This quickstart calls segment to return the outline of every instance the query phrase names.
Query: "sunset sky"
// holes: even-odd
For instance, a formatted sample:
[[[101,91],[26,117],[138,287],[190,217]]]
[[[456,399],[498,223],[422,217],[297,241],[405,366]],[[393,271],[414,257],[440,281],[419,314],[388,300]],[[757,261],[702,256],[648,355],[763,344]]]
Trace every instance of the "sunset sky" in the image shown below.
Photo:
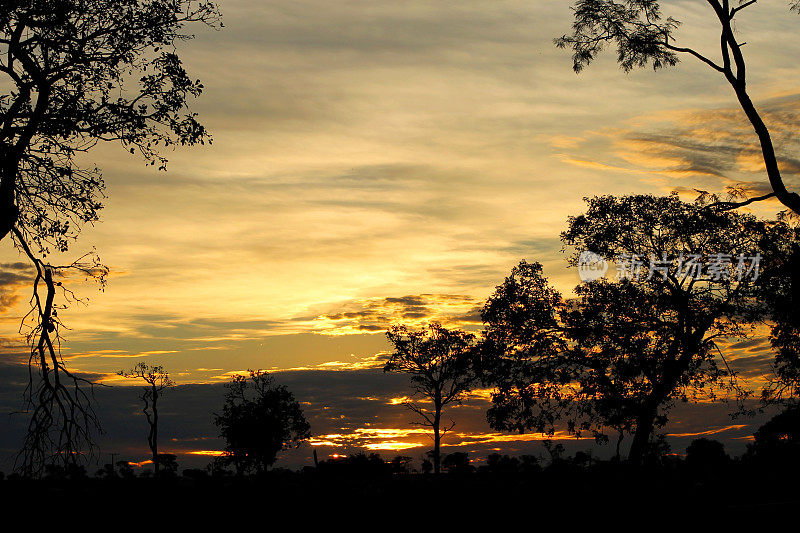
[[[318,422],[311,425],[319,444],[335,450],[339,434],[350,449],[401,450],[381,442],[429,443],[425,435],[396,433],[411,430],[402,406],[390,401],[403,395],[403,380],[376,370],[389,347],[382,332],[391,323],[418,324],[433,320],[478,331],[481,303],[521,259],[543,262],[547,274],[567,293],[579,280],[566,266],[558,237],[569,215],[581,213],[584,195],[683,192],[691,200],[694,188],[718,191],[739,183],[763,193],[766,181],[753,137],[725,80],[690,57],[673,70],[624,73],[616,66],[613,49],[579,77],[571,69],[570,53],[554,48],[552,39],[570,30],[570,2],[537,0],[388,1],[384,0],[220,0],[225,30],[197,29],[197,39],[184,44],[180,52],[192,76],[203,80],[206,92],[192,105],[214,136],[214,145],[170,151],[168,172],[158,172],[116,145],[98,146],[87,159],[104,170],[108,197],[100,224],[86,229],[67,257],[71,259],[95,247],[112,272],[104,293],[90,283],[74,287],[90,303],[66,310],[68,366],[117,385],[111,374],[141,361],[164,365],[180,384],[214,384],[248,368],[279,370]],[[785,0],[766,0],[747,10],[737,23],[748,57],[751,95],[764,113],[783,158],[783,172],[792,187],[800,175],[796,130],[800,115],[798,15],[788,14]],[[22,257],[7,238],[0,243],[0,330],[6,362],[0,369],[6,391],[19,382],[19,320],[26,311],[29,287]],[[699,0],[664,1],[665,11],[684,22],[678,34],[682,42],[713,54],[719,41],[707,3]],[[681,417],[674,434],[721,429],[720,437],[747,439],[754,421],[735,422],[716,414]],[[191,430],[175,422],[175,450],[220,450],[213,427]],[[219,407],[218,386],[175,392],[202,417]],[[461,433],[453,444],[490,433],[482,419],[485,398],[477,397]],[[737,349],[761,364],[768,356],[762,340]],[[508,449],[511,437],[499,436],[480,449]],[[773,216],[779,205],[767,202],[757,208],[760,215]],[[1,395],[3,411],[13,410],[14,394]],[[135,394],[118,411],[135,413]],[[127,450],[127,435],[114,442],[113,446]]]

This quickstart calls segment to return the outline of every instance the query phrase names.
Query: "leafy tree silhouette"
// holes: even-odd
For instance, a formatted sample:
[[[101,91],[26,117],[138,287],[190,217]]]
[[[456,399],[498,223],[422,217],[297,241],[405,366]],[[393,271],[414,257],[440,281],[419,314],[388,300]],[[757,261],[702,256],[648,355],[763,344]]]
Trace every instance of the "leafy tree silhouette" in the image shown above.
[[[441,469],[441,438],[456,425],[452,419],[449,426],[442,427],[442,417],[445,406],[460,403],[476,382],[471,366],[473,353],[474,335],[456,330],[449,330],[435,323],[428,326],[427,330],[413,331],[404,326],[394,326],[386,333],[389,340],[394,346],[395,350],[384,366],[384,372],[397,372],[411,375],[411,385],[415,396],[421,396],[432,409],[411,400],[404,403],[407,408],[418,415],[421,421],[412,423],[430,427],[433,433],[434,447],[432,455],[434,473],[439,474]]]
[[[589,432],[599,441],[606,442],[608,429],[633,435],[628,460],[640,465],[649,451],[654,430],[666,423],[669,410],[676,401],[693,401],[701,398],[716,399],[719,392],[734,393],[738,399],[746,398],[716,341],[720,339],[743,339],[752,333],[753,322],[761,318],[765,307],[758,302],[755,275],[736,275],[737,261],[733,261],[717,274],[689,275],[684,258],[715,253],[750,256],[758,252],[764,241],[774,237],[771,224],[749,215],[703,209],[701,205],[681,202],[676,195],[663,197],[643,196],[589,198],[586,214],[571,218],[561,240],[570,248],[593,251],[604,257],[667,258],[660,274],[633,276],[618,282],[603,279],[576,287],[576,299],[566,301],[543,276],[541,264],[521,262],[488,300],[482,313],[486,329],[480,365],[485,381],[497,387],[488,416],[491,426],[501,430],[553,432],[560,421],[574,434]],[[578,252],[568,258],[571,265],[578,265]]]
[[[505,474],[512,474],[518,472],[520,467],[520,461],[518,458],[507,455],[503,455],[499,453],[493,453],[487,456],[486,465],[485,469],[494,474],[504,475]]]
[[[389,463],[392,473],[397,474],[406,474],[410,472],[411,468],[412,458],[408,456],[404,456],[398,455],[392,459]]]
[[[429,474],[434,471],[433,470],[433,463],[428,457],[424,457],[422,460],[421,465],[421,471],[425,474]]]
[[[135,477],[133,468],[132,464],[128,461],[116,461],[116,469],[122,479],[130,480]]]
[[[730,458],[725,451],[724,445],[717,440],[704,438],[699,438],[692,441],[686,450],[686,460],[688,465],[693,468],[707,471],[712,470],[719,470],[728,465]]]
[[[220,435],[226,441],[225,454],[215,460],[221,466],[233,465],[238,476],[247,473],[263,474],[276,460],[278,452],[291,446],[298,446],[311,437],[309,425],[299,404],[286,386],[274,384],[273,379],[267,372],[250,370],[248,376],[238,375],[228,384],[222,414],[214,415],[214,423],[220,430]]]
[[[768,266],[759,282],[761,289],[760,298],[769,304],[771,323],[770,343],[776,352],[769,381],[762,391],[762,400],[767,404],[783,403],[800,400],[800,317],[797,312],[796,302],[800,301],[800,227],[787,223],[775,225],[772,231],[778,235],[765,243],[765,262]]]
[[[0,13],[0,139],[0,240],[11,234],[16,245],[29,258],[35,269],[29,328],[31,380],[26,396],[31,418],[19,468],[26,474],[35,476],[50,459],[66,464],[77,460],[94,447],[92,432],[100,427],[84,387],[90,383],[69,371],[60,356],[59,312],[75,299],[59,279],[71,271],[103,281],[107,272],[93,253],[67,265],[52,265],[44,259],[51,251],[66,252],[84,224],[98,221],[104,195],[103,177],[97,168],[80,166],[80,156],[102,141],[118,142],[132,153],[139,153],[147,163],[165,168],[166,160],[159,155],[160,148],[178,144],[191,145],[211,141],[207,132],[186,104],[201,93],[203,85],[188,76],[176,51],[178,43],[192,38],[185,26],[198,23],[218,28],[220,15],[215,3],[205,0],[97,0],[85,2],[38,0],[6,0]]]
[[[743,112],[752,126],[760,145],[764,164],[772,192],[764,195],[747,199],[745,191],[729,187],[729,200],[709,203],[710,208],[733,209],[775,197],[796,217],[800,214],[800,195],[787,189],[768,126],[750,97],[747,86],[747,63],[742,44],[737,37],[736,19],[745,9],[755,8],[756,0],[707,0],[709,19],[716,24],[720,35],[719,52],[713,57],[677,43],[673,34],[681,22],[671,17],[664,18],[660,2],[651,0],[579,0],[574,3],[574,20],[572,33],[554,40],[558,47],[572,50],[573,69],[578,73],[594,61],[606,46],[616,46],[618,62],[624,71],[650,66],[657,69],[676,65],[682,56],[697,59],[726,80],[732,89]],[[762,393],[762,399],[769,404],[800,396],[800,320],[796,312],[800,298],[800,246],[797,227],[785,229],[786,242],[782,246],[782,256],[775,255],[770,264],[784,266],[783,272],[773,278],[773,282],[762,296],[773,304],[771,342],[776,351],[773,377]],[[790,1],[788,7],[800,14],[800,2]]]
[[[783,179],[769,130],[747,91],[747,65],[742,43],[736,38],[735,19],[743,10],[756,4],[756,0],[705,0],[709,7],[709,18],[716,23],[720,34],[720,49],[716,58],[706,56],[692,48],[677,44],[673,34],[681,22],[671,17],[664,18],[658,0],[579,0],[574,3],[574,20],[572,33],[554,40],[558,47],[572,49],[573,69],[578,73],[595,60],[606,46],[613,45],[616,49],[618,62],[624,71],[650,66],[656,69],[677,65],[681,56],[692,57],[698,60],[723,77],[730,85],[745,115],[750,122],[759,141],[772,193],[740,201],[721,202],[719,208],[734,208],[775,197],[793,213],[800,214],[800,195],[787,189]],[[790,4],[793,11],[800,11],[798,1]],[[741,195],[743,191],[734,191],[734,196]]]
[[[396,465],[401,463],[386,463],[378,453],[371,453],[368,455],[362,452],[344,457],[331,458],[320,462],[318,466],[318,471],[326,475],[350,478],[375,478],[386,477],[392,474]]]
[[[471,465],[468,452],[453,452],[445,456],[442,462],[442,465],[449,474],[468,474],[475,471],[475,467]]]
[[[148,436],[148,445],[150,449],[156,477],[158,476],[162,463],[158,449],[158,429],[159,419],[158,402],[164,391],[168,388],[174,386],[174,383],[162,366],[148,366],[145,362],[140,362],[134,368],[127,372],[121,370],[118,374],[127,378],[136,379],[145,381],[146,385],[141,393],[140,398],[144,404],[142,411],[146,418],[149,427]]]
[[[745,458],[770,467],[790,468],[795,469],[800,468],[800,405],[792,405],[782,412],[776,415],[757,430],[753,436],[754,440],[749,446]]]
[[[156,458],[156,476],[176,477],[178,472],[177,456],[173,454],[163,453],[159,453]]]

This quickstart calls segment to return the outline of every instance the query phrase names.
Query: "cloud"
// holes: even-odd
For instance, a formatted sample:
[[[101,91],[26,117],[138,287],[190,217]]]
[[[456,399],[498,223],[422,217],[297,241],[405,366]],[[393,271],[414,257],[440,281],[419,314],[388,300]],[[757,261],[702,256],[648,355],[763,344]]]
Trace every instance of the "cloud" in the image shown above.
[[[314,327],[315,331],[330,334],[343,334],[357,332],[378,332],[387,330],[391,325],[402,324],[416,326],[436,321],[450,327],[466,327],[476,323],[476,310],[482,307],[482,303],[474,298],[466,295],[452,294],[421,294],[396,297],[373,298],[340,303],[333,307],[334,311],[323,313],[318,316]]]
[[[6,312],[16,307],[20,299],[19,291],[25,287],[30,285],[33,279],[33,269],[30,265],[19,262],[13,262],[9,263],[0,263],[0,313]]]
[[[760,195],[771,191],[765,172],[760,146],[751,126],[739,108],[712,108],[650,113],[628,120],[627,126],[594,130],[566,145],[557,138],[551,144],[565,163],[607,171],[635,173],[643,180],[660,183],[663,191],[675,189],[690,192],[704,188],[721,193],[725,187],[742,187],[752,195]],[[800,185],[800,160],[794,156],[800,148],[800,143],[794,133],[800,117],[800,94],[778,96],[762,101],[762,116],[770,128],[784,178],[791,188]],[[601,159],[586,159],[587,152],[600,155]],[[604,146],[606,150],[589,149]]]

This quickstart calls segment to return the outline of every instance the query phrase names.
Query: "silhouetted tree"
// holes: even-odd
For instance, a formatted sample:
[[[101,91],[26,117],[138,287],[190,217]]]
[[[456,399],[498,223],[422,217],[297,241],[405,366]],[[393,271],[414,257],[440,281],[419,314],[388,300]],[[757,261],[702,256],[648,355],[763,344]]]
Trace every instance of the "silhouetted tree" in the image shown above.
[[[513,474],[519,472],[520,463],[519,459],[515,457],[511,457],[507,455],[502,455],[498,453],[493,453],[487,456],[486,465],[486,469],[493,474]]]
[[[297,447],[310,437],[310,427],[299,404],[292,393],[284,385],[275,385],[272,378],[267,372],[250,370],[248,376],[236,375],[228,384],[222,414],[214,415],[214,422],[220,430],[220,436],[226,441],[225,454],[217,459],[221,465],[234,465],[238,476],[248,472],[263,473],[276,461],[278,452],[291,446]]]
[[[407,456],[402,456],[398,455],[392,459],[389,463],[392,473],[397,474],[406,474],[410,472],[411,466],[412,458]]]
[[[519,456],[520,466],[520,470],[522,473],[529,474],[536,473],[541,471],[540,461],[538,457],[531,455],[525,455]]]
[[[391,463],[387,463],[379,454],[375,453],[368,454],[363,453],[352,454],[347,457],[336,457],[321,461],[318,466],[318,471],[326,475],[330,475],[348,478],[372,478],[389,476],[393,472],[394,467]]]
[[[452,452],[454,453],[447,454],[442,461],[442,465],[449,474],[468,474],[474,472],[475,468],[471,465],[468,452]]]
[[[142,411],[146,418],[148,425],[148,442],[154,467],[155,475],[159,475],[160,465],[158,447],[158,427],[159,419],[158,402],[165,389],[174,385],[167,372],[160,366],[148,366],[145,362],[140,362],[134,368],[127,372],[121,370],[118,374],[127,378],[145,381],[146,385],[143,389],[140,398],[144,404]]]
[[[36,474],[49,459],[72,463],[93,447],[92,432],[100,427],[89,396],[82,388],[90,383],[69,371],[60,356],[59,312],[75,298],[59,280],[69,271],[104,281],[106,270],[93,254],[65,266],[49,264],[44,258],[52,251],[65,252],[84,224],[98,220],[104,186],[99,169],[81,166],[81,155],[102,141],[115,141],[150,164],[165,168],[166,160],[158,154],[160,148],[178,144],[193,145],[211,139],[186,103],[201,93],[202,84],[188,76],[175,49],[179,43],[192,37],[185,29],[191,22],[217,27],[220,15],[214,3],[206,0],[98,0],[92,1],[8,0],[0,11],[0,184],[0,241],[9,234],[35,267],[31,311],[27,318],[31,379],[26,395],[31,418],[23,451],[21,469],[27,474]],[[64,303],[56,301],[60,291]]]
[[[129,461],[117,461],[116,463],[117,471],[120,477],[127,480],[135,478],[134,471],[132,465]]]
[[[651,435],[644,448],[642,455],[642,464],[649,466],[665,466],[670,464],[671,452],[671,446],[664,434]]]
[[[699,438],[692,441],[686,450],[686,461],[689,466],[697,469],[712,470],[717,470],[727,465],[730,459],[726,453],[724,445],[720,442],[713,439]]]
[[[98,0],[90,2],[35,0],[11,0],[4,3],[0,19],[0,73],[4,74],[7,93],[0,98],[0,240],[16,227],[19,237],[64,251],[83,223],[97,220],[104,183],[97,168],[80,168],[76,155],[88,151],[100,141],[117,141],[133,153],[139,152],[149,163],[163,166],[166,160],[157,154],[160,146],[202,143],[208,139],[207,131],[187,109],[187,101],[201,93],[203,84],[188,77],[174,46],[192,37],[185,28],[188,23],[199,23],[216,26],[220,15],[215,3],[203,0]]]
[[[675,401],[692,401],[702,397],[714,399],[720,390],[744,396],[716,341],[721,338],[742,339],[750,335],[754,321],[762,317],[764,307],[758,303],[755,275],[736,275],[737,267],[754,268],[754,260],[740,266],[735,259],[716,270],[689,276],[687,259],[722,253],[729,257],[756,255],[766,239],[773,237],[770,224],[740,213],[706,210],[672,197],[637,196],[591,198],[587,214],[569,219],[569,229],[562,234],[564,244],[577,250],[589,250],[624,264],[623,257],[662,261],[661,272],[616,281],[602,280],[577,286],[575,300],[565,300],[544,278],[540,264],[521,263],[487,301],[482,315],[486,327],[481,366],[490,383],[497,387],[488,415],[491,426],[503,430],[553,432],[557,422],[564,422],[571,433],[591,432],[598,440],[605,441],[607,429],[634,433],[628,460],[642,463],[655,428],[666,424],[668,411]],[[570,265],[578,265],[578,252],[569,258]]]
[[[394,345],[395,350],[384,366],[384,372],[397,372],[411,375],[411,384],[415,396],[420,396],[433,408],[411,401],[405,402],[405,406],[420,417],[422,421],[413,423],[430,427],[433,433],[434,447],[432,456],[435,474],[439,474],[441,466],[441,440],[444,434],[456,425],[452,420],[450,425],[443,428],[441,424],[443,411],[446,406],[461,403],[466,393],[470,391],[476,380],[471,369],[471,364],[474,335],[461,331],[447,329],[438,324],[430,324],[426,330],[412,331],[405,326],[393,326],[387,333],[388,340]]]
[[[76,481],[84,479],[87,477],[85,468],[83,465],[73,464],[61,465],[63,464],[50,464],[45,466],[45,478],[54,481]]]
[[[102,468],[98,469],[95,475],[99,478],[109,480],[116,479],[118,476],[113,464],[109,463],[105,463]]]
[[[775,416],[758,429],[753,435],[754,439],[748,447],[746,459],[770,466],[784,468],[800,468],[800,406],[794,405]]]
[[[776,353],[772,366],[773,371],[769,381],[762,391],[762,400],[768,404],[800,400],[800,315],[797,311],[800,298],[800,227],[784,222],[773,227],[774,238],[770,239],[764,253],[764,261],[767,267],[759,281],[761,289],[760,298],[769,304],[771,324],[770,341]]]
[[[433,470],[433,463],[428,457],[422,459],[421,465],[421,469],[424,475],[425,474],[430,474]]]
[[[699,60],[724,78],[730,85],[744,113],[753,127],[761,146],[763,158],[772,192],[766,195],[739,202],[722,202],[721,207],[732,208],[774,197],[795,214],[800,214],[800,195],[787,189],[780,171],[779,164],[768,128],[751,99],[747,89],[747,66],[742,44],[736,36],[735,19],[742,10],[756,4],[755,0],[705,0],[709,7],[708,18],[716,23],[720,37],[720,49],[716,57],[708,57],[695,49],[677,43],[673,35],[681,22],[671,17],[663,18],[659,1],[652,0],[577,0],[574,5],[573,32],[555,40],[557,47],[572,49],[573,69],[578,73],[591,63],[606,46],[615,45],[619,65],[627,72],[633,69],[650,66],[656,69],[677,65],[681,56],[690,56]],[[798,2],[791,2],[791,8],[798,12]]]
[[[554,444],[552,440],[547,439],[542,441],[542,444],[548,454],[550,461],[549,467],[553,467],[565,462],[564,455],[565,449],[564,445],[560,443]]]
[[[182,472],[182,476],[185,478],[190,479],[195,481],[199,481],[208,478],[208,471],[201,469],[192,468],[190,469],[184,469]]]
[[[156,476],[160,475],[169,477],[173,477],[177,476],[178,469],[177,456],[173,454],[163,453],[158,453],[156,459]]]

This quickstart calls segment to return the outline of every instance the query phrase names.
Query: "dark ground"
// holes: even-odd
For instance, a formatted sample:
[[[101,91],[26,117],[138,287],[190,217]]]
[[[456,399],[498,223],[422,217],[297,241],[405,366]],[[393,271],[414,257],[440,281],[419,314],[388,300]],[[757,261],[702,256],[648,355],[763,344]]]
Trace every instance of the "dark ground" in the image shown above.
[[[627,520],[648,518],[648,529],[661,523],[697,517],[716,523],[756,519],[767,527],[777,515],[800,509],[798,472],[736,464],[722,470],[689,469],[686,465],[635,469],[623,465],[604,463],[580,470],[567,465],[529,473],[476,472],[460,474],[382,474],[314,471],[295,472],[278,470],[259,477],[243,478],[205,476],[193,479],[181,476],[164,479],[141,478],[121,479],[38,480],[6,479],[0,483],[0,500],[8,510],[52,509],[50,502],[56,502],[59,509],[83,509],[99,515],[130,512],[132,517],[185,516],[193,521],[207,517],[226,517],[230,520],[252,520],[261,516],[267,526],[280,515],[301,523],[329,516],[367,526],[358,519],[382,515],[382,522],[405,521],[412,517],[435,517],[437,521],[487,519],[499,525],[508,521],[534,524],[543,521],[593,527],[600,524],[637,529]]]

